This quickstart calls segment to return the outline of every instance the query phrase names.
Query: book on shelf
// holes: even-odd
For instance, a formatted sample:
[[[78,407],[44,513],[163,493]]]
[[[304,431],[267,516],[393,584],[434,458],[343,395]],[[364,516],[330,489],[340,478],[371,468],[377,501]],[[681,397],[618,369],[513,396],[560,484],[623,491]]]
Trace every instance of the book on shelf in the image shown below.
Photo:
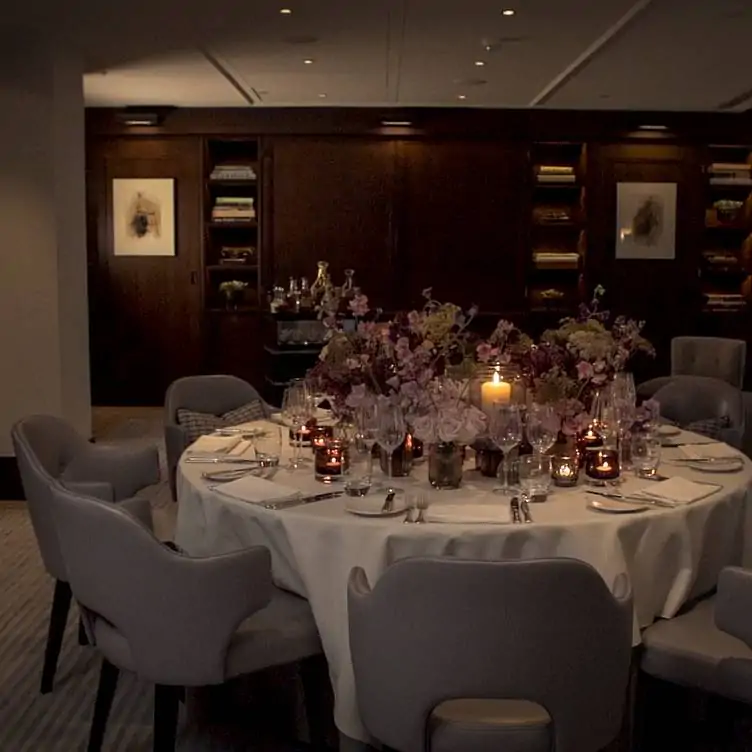
[[[579,255],[574,252],[546,251],[535,251],[533,254],[533,260],[536,267],[540,269],[577,269],[579,264]]]
[[[249,221],[254,219],[256,215],[253,198],[245,197],[218,197],[212,209],[212,221],[228,220]]]
[[[210,175],[210,180],[245,180],[252,181],[257,179],[255,170],[251,165],[237,164],[219,164],[214,167]]]
[[[537,182],[543,184],[571,184],[576,183],[576,178],[575,174],[553,174],[537,173]]]
[[[716,173],[716,176],[710,178],[709,182],[711,185],[728,186],[740,185],[743,186],[752,186],[752,176],[749,175],[745,176],[719,176]]]
[[[569,165],[547,165],[543,164],[536,167],[538,174],[574,174],[574,167]]]
[[[721,309],[736,309],[746,307],[746,299],[739,293],[706,293],[705,296],[707,298],[706,305],[708,308]]]

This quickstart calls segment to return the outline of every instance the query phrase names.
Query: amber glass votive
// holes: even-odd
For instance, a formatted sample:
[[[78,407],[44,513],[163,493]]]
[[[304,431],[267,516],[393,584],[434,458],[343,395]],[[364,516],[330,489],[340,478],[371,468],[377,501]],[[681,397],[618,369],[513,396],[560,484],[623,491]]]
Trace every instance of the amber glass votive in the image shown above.
[[[579,457],[575,454],[563,456],[552,456],[552,479],[555,486],[562,487],[572,487],[577,484],[579,476]]]
[[[317,426],[312,429],[311,436],[311,443],[313,454],[319,448],[325,447],[328,441],[333,438],[334,431],[332,426]]]
[[[314,464],[316,478],[322,482],[329,483],[333,482],[342,478],[349,468],[349,455],[346,443],[340,440],[328,439],[324,445],[316,448]]]
[[[289,430],[290,443],[298,443],[302,446],[308,446],[310,445],[313,433],[316,429],[316,420],[315,418],[302,425],[298,428],[292,426]]]
[[[619,457],[617,449],[599,449],[592,450],[587,453],[585,470],[588,478],[597,482],[615,480],[619,477],[620,473]]]
[[[592,423],[588,428],[578,434],[576,440],[576,444],[580,459],[580,468],[585,465],[587,457],[591,450],[603,447],[604,442],[603,436]]]

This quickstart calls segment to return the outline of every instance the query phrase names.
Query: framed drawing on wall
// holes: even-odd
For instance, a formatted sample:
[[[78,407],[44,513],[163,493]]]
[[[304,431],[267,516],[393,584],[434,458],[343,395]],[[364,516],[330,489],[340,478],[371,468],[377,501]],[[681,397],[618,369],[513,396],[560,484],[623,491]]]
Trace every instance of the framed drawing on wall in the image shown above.
[[[676,221],[677,183],[617,183],[616,252],[616,259],[676,259]]]
[[[114,178],[112,188],[113,252],[115,256],[176,256],[175,229],[174,179],[126,179]]]

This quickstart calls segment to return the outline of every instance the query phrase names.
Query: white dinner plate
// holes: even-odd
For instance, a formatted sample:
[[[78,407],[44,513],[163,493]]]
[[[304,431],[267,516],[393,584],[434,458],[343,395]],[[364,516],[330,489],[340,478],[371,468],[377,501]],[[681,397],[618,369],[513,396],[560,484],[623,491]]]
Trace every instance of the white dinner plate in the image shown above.
[[[740,457],[739,459],[716,459],[711,462],[704,462],[700,461],[696,462],[688,461],[681,464],[696,471],[708,473],[733,473],[741,471],[744,465],[743,461]]]
[[[662,424],[656,427],[656,431],[659,437],[664,438],[674,437],[680,435],[683,430],[677,426],[672,425],[668,424]]]
[[[388,512],[381,511],[384,503],[384,498],[380,493],[363,497],[346,497],[345,509],[350,513],[358,516],[371,517],[389,517],[401,514],[406,512],[408,508],[404,498],[395,497],[392,509]]]
[[[615,514],[630,514],[644,512],[651,508],[649,505],[644,505],[637,503],[627,502],[623,502],[606,498],[593,499],[588,502],[588,508],[599,512]]]

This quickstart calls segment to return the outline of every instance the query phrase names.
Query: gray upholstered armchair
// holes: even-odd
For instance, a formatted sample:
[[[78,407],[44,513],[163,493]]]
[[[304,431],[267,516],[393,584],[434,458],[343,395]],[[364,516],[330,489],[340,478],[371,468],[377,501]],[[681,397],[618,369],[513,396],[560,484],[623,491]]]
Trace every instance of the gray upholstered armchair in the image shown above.
[[[74,597],[81,606],[89,640],[104,656],[88,748],[90,752],[100,751],[120,669],[130,671],[155,684],[154,751],[169,752],[174,749],[180,696],[182,689],[219,684],[230,678],[275,666],[320,659],[322,655],[318,633],[307,601],[273,587],[269,551],[261,546],[217,556],[195,559],[160,544],[148,528],[115,505],[106,505],[59,487],[53,491],[53,511],[63,557]]]
[[[53,416],[37,415],[22,419],[12,427],[11,436],[32,523],[42,559],[47,571],[56,581],[47,642],[41,687],[43,693],[51,692],[70,605],[71,593],[51,509],[52,489],[60,485],[107,502],[117,501],[146,524],[151,525],[151,508],[148,498],[129,498],[142,488],[159,481],[159,462],[156,448],[126,450],[116,447],[91,444],[77,433],[66,421]]]
[[[349,632],[358,704],[365,727],[379,742],[399,752],[467,752],[471,750],[518,750],[522,752],[595,752],[607,746],[619,732],[627,693],[632,639],[632,608],[625,577],[618,580],[624,591],[617,600],[599,575],[589,564],[571,559],[491,562],[413,558],[397,561],[381,577],[372,590],[362,569],[353,569],[349,583]]]
[[[739,389],[719,379],[697,376],[675,376],[672,381],[657,391],[653,397],[660,405],[660,415],[691,431],[699,423],[717,423],[715,429],[710,431],[700,431],[740,449],[745,429],[745,414],[742,393]]]
[[[182,409],[216,416],[220,416],[244,405],[256,401],[261,402],[261,411],[267,418],[274,409],[262,400],[257,390],[250,383],[231,375],[199,375],[181,378],[173,382],[167,390],[165,400],[165,434],[166,454],[170,488],[173,498],[176,499],[176,471],[180,456],[193,440],[185,426],[178,423],[178,410]]]
[[[746,342],[742,340],[711,337],[682,336],[673,338],[671,342],[671,375],[652,379],[639,385],[637,391],[639,397],[645,399],[652,397],[659,389],[667,385],[676,376],[699,376],[715,378],[725,382],[738,389],[743,387],[746,363]]]

